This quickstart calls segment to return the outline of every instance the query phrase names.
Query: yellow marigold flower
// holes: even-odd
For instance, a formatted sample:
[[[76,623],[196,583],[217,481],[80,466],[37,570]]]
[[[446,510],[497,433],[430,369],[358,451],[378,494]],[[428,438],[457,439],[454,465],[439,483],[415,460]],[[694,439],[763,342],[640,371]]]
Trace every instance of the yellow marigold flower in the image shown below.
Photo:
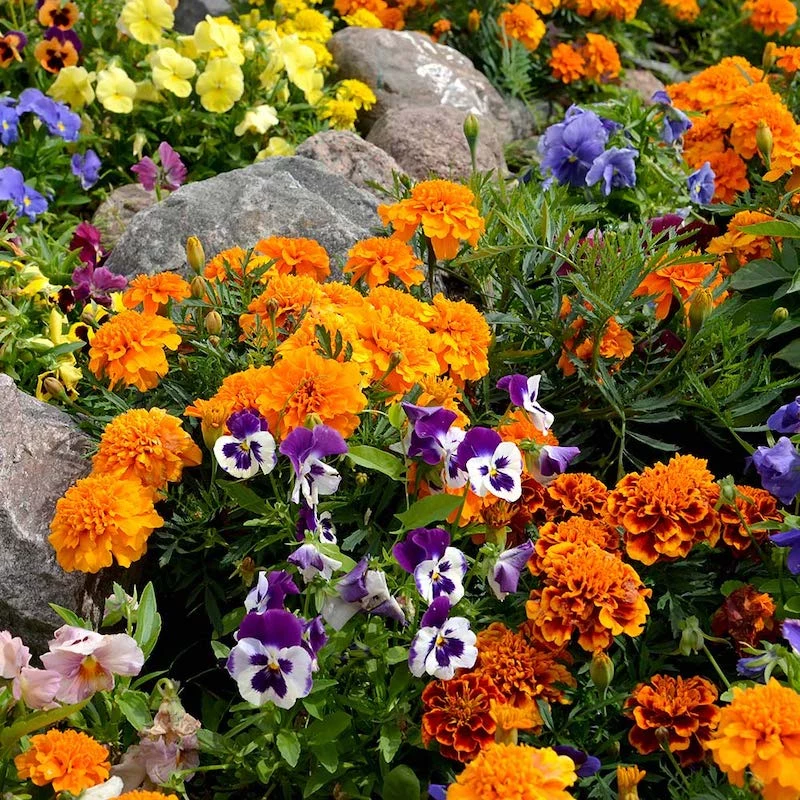
[[[155,510],[153,490],[135,479],[110,479],[107,475],[91,475],[75,483],[57,502],[55,514],[51,523],[49,541],[55,550],[58,563],[67,572],[75,570],[93,573],[112,564],[113,557],[123,568],[140,559],[147,549],[147,540],[154,529],[161,527],[163,520]]]
[[[132,409],[114,418],[106,427],[101,437],[99,448],[93,459],[93,474],[125,479],[139,480],[143,485],[159,490],[166,488],[168,483],[180,481],[184,466],[198,466],[202,460],[202,453],[187,432],[183,430],[181,420],[158,408],[146,409]]]
[[[225,113],[241,98],[244,92],[244,77],[241,69],[235,62],[228,58],[220,58],[209,61],[204,71],[197,79],[195,88],[202,105],[205,109],[214,113]]]
[[[716,738],[709,743],[715,763],[727,774],[730,783],[743,787],[745,768],[764,786],[761,790],[764,800],[795,800],[800,794],[800,695],[790,688],[782,685],[772,678],[767,685],[758,685],[745,689],[735,687],[731,704],[722,709]]]
[[[424,235],[430,239],[437,259],[448,260],[457,256],[460,241],[466,241],[474,247],[485,228],[485,223],[475,206],[475,195],[465,186],[445,180],[432,180],[419,183],[412,189],[410,197],[390,205],[382,204],[377,209],[385,225],[392,225],[397,236],[405,241],[409,241],[421,224]]]
[[[639,800],[638,785],[646,775],[645,771],[641,770],[634,766],[628,767],[618,765],[617,770],[618,800]]]
[[[80,110],[95,99],[95,94],[92,84],[96,74],[88,72],[84,67],[70,66],[61,69],[53,83],[46,93],[57,101],[68,104],[73,111]]]
[[[550,14],[561,6],[561,0],[525,0],[540,14]]]
[[[330,259],[325,249],[317,242],[311,239],[273,236],[259,241],[255,246],[255,251],[275,262],[269,272],[281,275],[294,275],[302,277],[310,277],[321,284],[330,274]]]
[[[95,90],[97,98],[103,107],[114,113],[128,114],[133,110],[133,102],[137,92],[136,84],[127,74],[124,70],[116,66],[111,66],[98,73]]]
[[[449,372],[450,377],[460,386],[469,380],[478,380],[489,373],[488,351],[491,340],[491,332],[483,315],[473,306],[465,301],[451,301],[439,292],[433,299],[433,305],[438,314],[427,327],[432,333],[432,345],[438,359],[441,373]]]
[[[324,44],[332,37],[333,23],[325,14],[313,9],[301,9],[290,19],[290,28],[285,29],[287,34],[296,33],[303,40],[313,40]]]
[[[220,50],[225,59],[238,67],[245,62],[244,55],[242,51],[240,35],[237,27],[228,21],[226,24],[221,17],[215,18],[207,15],[205,19],[196,25],[193,37],[195,48],[201,53],[215,53]]]
[[[778,237],[771,238],[746,232],[742,229],[754,224],[774,221],[774,217],[757,211],[742,211],[734,215],[729,222],[726,233],[711,240],[707,248],[708,253],[723,256],[732,256],[740,265],[744,265],[753,260],[772,257],[774,240],[776,245],[780,246],[782,240]]]
[[[377,101],[375,94],[369,86],[361,81],[353,79],[346,79],[338,83],[336,89],[336,98],[340,100],[345,100],[353,103],[358,110],[370,110]]]
[[[545,34],[546,30],[545,24],[533,8],[525,2],[506,5],[506,10],[500,14],[497,21],[499,26],[506,36],[515,39],[531,51],[536,50]]]
[[[452,379],[446,377],[429,376],[421,378],[418,382],[422,392],[415,402],[418,406],[429,407],[441,406],[457,414],[453,424],[460,427],[465,428],[470,424],[469,418],[464,412],[461,405],[462,395],[460,390]]]
[[[134,309],[141,305],[145,314],[157,314],[171,300],[179,302],[189,297],[191,293],[190,285],[178,274],[170,272],[151,274],[141,274],[132,279],[122,297],[122,302],[127,309]]]
[[[569,756],[558,755],[552,748],[536,748],[525,745],[493,743],[479,753],[477,757],[467,765],[447,791],[447,800],[509,800],[509,787],[513,787],[514,800],[572,800],[572,795],[565,790],[576,782],[575,764]]]
[[[788,30],[797,21],[798,13],[796,5],[790,0],[745,0],[742,9],[750,26],[766,36],[772,36],[776,34],[783,36]]]
[[[29,749],[15,757],[14,762],[21,780],[29,779],[37,786],[41,787],[50,784],[56,793],[66,791],[76,796],[82,791],[105,781],[109,775],[110,766],[108,749],[85,733],[69,729],[63,731],[52,729],[45,733],[31,737]]]
[[[510,703],[490,700],[490,717],[496,723],[495,740],[496,742],[517,744],[517,730],[541,730],[543,721],[536,705],[531,701],[520,707],[515,706]]]
[[[267,147],[263,149],[256,155],[255,160],[258,162],[270,157],[286,157],[294,155],[295,151],[295,146],[282,137],[277,136],[269,138]]]
[[[357,107],[354,102],[332,98],[328,98],[322,103],[317,112],[317,115],[320,120],[328,120],[330,127],[337,130],[354,130],[357,117]]]
[[[314,40],[304,39],[303,44],[308,47],[314,52],[316,59],[316,66],[318,70],[326,70],[333,66],[333,57],[330,51],[325,44]]]
[[[152,71],[154,84],[156,88],[168,91],[177,96],[183,98],[188,97],[192,90],[190,80],[196,73],[196,65],[192,60],[181,55],[171,47],[164,47],[150,54],[149,61]]]
[[[172,9],[166,0],[127,0],[121,12],[119,20],[122,30],[141,43],[154,46],[160,42],[163,30],[173,29],[174,21],[174,15]]]
[[[90,359],[89,368],[98,379],[105,374],[110,380],[110,389],[121,383],[126,386],[135,386],[142,391],[154,388],[169,369],[164,349],[176,350],[181,340],[173,323],[163,317],[143,314],[133,311],[125,311],[113,317],[102,325],[95,335],[89,353]]]
[[[247,133],[251,133],[261,135],[265,134],[268,129],[278,124],[278,118],[276,109],[272,106],[263,104],[247,111],[242,121],[234,130],[235,136],[242,136]]]
[[[701,10],[696,0],[661,0],[662,4],[666,7],[675,18],[680,21],[690,23],[695,21],[699,15]]]
[[[373,237],[356,243],[348,252],[348,259],[343,268],[343,273],[352,273],[351,282],[354,286],[362,277],[371,290],[378,285],[388,283],[391,276],[395,276],[406,286],[418,285],[424,281],[425,277],[419,267],[422,263],[416,256],[409,245],[395,238]]]

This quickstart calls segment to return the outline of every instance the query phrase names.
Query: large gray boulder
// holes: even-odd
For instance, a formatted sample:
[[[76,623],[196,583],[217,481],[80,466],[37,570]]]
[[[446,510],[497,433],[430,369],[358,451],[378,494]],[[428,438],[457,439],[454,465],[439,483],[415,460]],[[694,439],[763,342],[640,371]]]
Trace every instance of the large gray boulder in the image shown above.
[[[208,15],[214,16],[231,15],[233,9],[229,0],[180,0],[175,13],[175,22],[174,27],[179,33],[192,34],[197,23],[201,21]]]
[[[275,158],[183,186],[164,200],[135,216],[106,263],[112,271],[129,276],[171,269],[186,271],[185,242],[190,235],[199,236],[208,257],[233,246],[249,248],[262,238],[274,235],[313,238],[326,248],[333,260],[344,260],[348,249],[358,240],[372,235],[383,227],[376,212],[377,199],[342,176],[329,171],[318,162],[302,157]]]
[[[115,247],[135,215],[158,202],[155,191],[149,191],[137,183],[116,187],[98,207],[91,222],[101,231],[102,243],[106,250],[110,250]]]
[[[0,630],[6,629],[19,636],[34,650],[42,651],[55,628],[61,624],[60,619],[49,607],[48,602],[62,605],[84,616],[97,617],[99,601],[98,578],[80,573],[65,573],[57,563],[54,552],[48,541],[49,529],[57,501],[74,481],[88,473],[90,465],[87,455],[90,443],[66,414],[18,390],[10,376],[0,374],[0,513]]]
[[[424,34],[405,31],[360,28],[353,26],[338,31],[327,44],[338,67],[337,79],[354,78],[369,84],[377,96],[377,104],[371,111],[360,114],[360,121],[366,131],[388,110],[408,106],[428,106],[443,105],[495,120],[504,142],[513,137],[509,111],[501,95],[467,57],[450,47],[434,43]]]

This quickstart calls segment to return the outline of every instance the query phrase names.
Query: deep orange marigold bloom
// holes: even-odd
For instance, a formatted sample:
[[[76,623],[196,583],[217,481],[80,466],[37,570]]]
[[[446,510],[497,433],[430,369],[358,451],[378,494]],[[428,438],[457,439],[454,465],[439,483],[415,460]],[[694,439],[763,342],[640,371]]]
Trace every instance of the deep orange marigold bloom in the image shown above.
[[[677,290],[684,303],[684,309],[688,311],[688,306],[694,294],[700,287],[707,286],[712,291],[722,283],[722,276],[713,274],[718,270],[715,264],[703,262],[678,262],[657,268],[648,274],[634,292],[634,296],[655,296],[655,319],[663,320],[668,316],[674,298],[673,289]],[[719,305],[726,295],[724,293],[713,300],[715,305]]]
[[[351,282],[354,286],[362,277],[371,290],[378,285],[388,283],[391,277],[396,276],[406,287],[422,283],[426,277],[419,267],[422,263],[408,244],[393,237],[374,237],[356,243],[348,252],[348,259],[343,268],[344,273],[352,273]]]
[[[571,44],[565,43],[560,43],[553,48],[548,62],[554,78],[566,84],[576,81],[584,76],[586,67],[583,55]]]
[[[731,147],[722,152],[712,153],[706,158],[715,174],[715,187],[714,202],[730,203],[735,199],[738,193],[746,191],[751,187],[747,175],[747,167],[744,161]]]
[[[708,745],[719,768],[724,771],[732,784],[740,787],[744,786],[744,773],[747,768],[763,786],[761,790],[764,800],[795,800],[800,794],[800,695],[772,678],[767,685],[758,685],[745,689],[733,687],[733,701],[721,711],[717,735]]]
[[[464,301],[452,301],[440,293],[433,298],[433,306],[439,315],[427,326],[432,334],[432,347],[438,359],[440,372],[447,372],[458,386],[469,380],[479,380],[489,372],[488,351],[491,341],[491,332],[483,315],[472,305]]]
[[[722,527],[722,541],[733,550],[735,555],[749,554],[753,549],[753,538],[759,545],[768,539],[769,532],[765,530],[752,530],[753,525],[769,520],[781,521],[782,516],[778,510],[776,499],[764,489],[744,486],[736,486],[737,496],[735,500],[736,508],[724,504],[719,510]],[[742,521],[751,529],[750,534]]]
[[[763,77],[762,70],[753,66],[744,58],[740,56],[724,58],[718,63],[696,74],[688,81],[667,86],[667,90],[675,105],[685,111],[705,111],[725,101],[735,90],[758,83]]]
[[[504,702],[503,696],[488,676],[468,672],[446,681],[437,680],[428,684],[423,691],[422,698],[424,710],[421,723],[422,742],[426,748],[434,739],[439,743],[441,755],[463,763],[471,761],[485,747],[494,740],[496,723],[491,714],[491,702]]]
[[[220,413],[226,407],[230,409],[229,414],[239,410],[258,408],[258,399],[262,392],[270,385],[272,378],[272,367],[253,367],[230,375],[223,379],[221,386],[210,402],[213,402]],[[205,413],[200,417],[205,419]]]
[[[75,483],[56,504],[55,514],[50,526],[49,540],[56,552],[57,561],[65,571],[78,571],[93,573],[111,565],[114,558],[121,566],[126,567],[144,555],[150,533],[163,525],[163,520],[155,510],[153,502],[153,491],[136,480],[124,479],[111,479],[106,476],[93,474]]]
[[[74,66],[78,63],[79,55],[73,43],[69,39],[61,43],[58,38],[43,38],[36,46],[34,50],[34,56],[45,70],[55,74],[65,67]]]
[[[526,0],[539,14],[543,15],[550,14],[561,6],[561,0]]]
[[[753,260],[772,257],[773,251],[772,241],[779,247],[782,241],[781,237],[768,237],[748,233],[742,230],[744,227],[755,224],[774,221],[774,217],[757,211],[742,211],[734,215],[729,222],[727,232],[721,236],[713,238],[706,249],[710,253],[722,256],[732,256],[740,265],[744,265]]]
[[[572,795],[565,790],[577,781],[574,762],[570,757],[559,755],[550,748],[536,748],[525,745],[494,743],[482,751],[458,776],[447,792],[447,800],[509,800],[512,796],[516,800],[572,800]]]
[[[546,486],[549,496],[562,507],[558,513],[558,518],[565,518],[576,515],[589,519],[593,519],[603,516],[608,493],[608,489],[602,481],[587,473],[562,473]]]
[[[295,428],[303,426],[311,414],[321,422],[335,429],[345,438],[349,437],[359,424],[358,414],[366,408],[367,400],[361,390],[361,374],[357,364],[350,362],[340,362],[322,357],[310,348],[301,348],[286,355],[273,366],[258,398],[256,407],[267,418],[272,435],[283,437]]]
[[[623,562],[618,555],[606,551],[596,545],[571,542],[561,542],[550,547],[542,563],[544,578],[543,588],[534,591],[526,605],[527,615],[539,631],[543,639],[559,647],[568,645],[574,633],[578,633],[578,643],[585,651],[606,650],[613,642],[613,637],[623,633],[633,637],[641,634],[649,612],[646,601],[653,593],[645,588],[633,567]]]
[[[630,743],[640,754],[649,754],[660,750],[661,746],[656,730],[663,728],[668,732],[663,736],[668,742],[670,751],[677,755],[682,767],[702,761],[707,751],[707,746],[719,720],[720,710],[715,704],[718,698],[718,691],[712,683],[701,677],[684,678],[665,675],[655,675],[646,683],[639,683],[625,703],[625,714],[635,722],[628,737]]]
[[[712,155],[717,155],[725,152],[727,146],[725,138],[726,128],[722,127],[716,114],[712,112],[704,115],[700,115],[692,117],[692,127],[684,133],[683,139],[684,147],[683,151],[686,162],[695,169],[700,168],[704,162],[711,159]]]
[[[324,281],[330,274],[330,260],[327,251],[315,240],[304,238],[293,238],[273,236],[269,238],[260,240],[255,246],[255,252],[275,261],[272,270],[282,275],[290,274],[312,278],[318,282]]]
[[[506,5],[505,9],[498,17],[497,22],[503,33],[508,37],[517,40],[529,51],[533,51],[537,49],[546,31],[546,26],[534,9],[524,1],[519,3]]]
[[[706,461],[689,455],[676,455],[666,465],[660,462],[639,474],[631,473],[624,477],[609,495],[606,506],[608,523],[623,528],[627,553],[632,558],[649,566],[659,560],[685,557],[696,543],[706,541],[713,547],[719,539],[721,525],[719,516],[714,508],[719,495],[719,487],[708,470]]]
[[[618,766],[616,771],[618,791],[618,800],[639,800],[638,785],[646,776],[646,772],[635,767]]]
[[[110,775],[109,750],[87,734],[70,729],[64,731],[52,729],[45,733],[31,736],[29,749],[14,758],[20,780],[30,779],[37,787],[50,784],[56,793],[64,791],[77,795],[84,790],[104,782]]]
[[[363,308],[367,301],[362,294],[347,284],[337,281],[329,281],[320,285],[320,289],[326,301],[332,306],[342,313],[354,311]]]
[[[173,323],[164,317],[132,311],[125,311],[112,317],[99,328],[92,340],[89,352],[89,369],[98,379],[104,375],[109,378],[111,390],[120,383],[126,386],[134,386],[144,392],[157,386],[161,377],[167,374],[169,368],[164,349],[176,350],[182,341]]]
[[[183,428],[181,420],[158,408],[146,409],[132,409],[118,416],[107,425],[102,435],[98,451],[93,460],[93,473],[115,478],[134,479],[157,490],[166,488],[168,482],[180,482],[183,466],[198,466],[202,461],[202,452]]]
[[[541,573],[544,567],[544,562],[550,548],[557,544],[565,542],[572,542],[580,544],[594,544],[610,553],[618,554],[620,547],[620,538],[617,532],[602,520],[598,519],[588,519],[578,516],[573,516],[563,521],[557,522],[548,521],[539,527],[539,535],[535,543],[534,549],[528,562],[528,566],[532,574],[537,575]]]
[[[44,1],[38,12],[38,20],[41,25],[48,28],[55,27],[64,30],[69,30],[74,26],[79,17],[79,10],[77,5],[70,0],[65,3],[60,0],[44,0]]]
[[[538,524],[557,515],[560,509],[559,505],[548,493],[545,487],[527,472],[523,471],[521,482],[522,493],[520,499],[511,504],[512,515],[509,522],[510,528],[508,539],[508,546],[512,547],[521,544],[529,538],[528,527],[534,520]]]
[[[460,390],[452,379],[446,377],[429,376],[421,378],[418,382],[422,392],[415,402],[418,406],[429,407],[441,406],[457,414],[453,424],[463,428],[467,427],[470,422],[469,418],[462,409],[462,395]]]
[[[533,640],[523,632],[514,632],[499,622],[494,622],[477,636],[478,659],[473,671],[488,677],[501,692],[506,701],[517,707],[526,707],[538,698],[549,702],[568,703],[563,689],[575,685],[575,680],[561,661],[566,657],[560,650]]]
[[[695,21],[700,13],[700,8],[696,0],[661,0],[662,3],[677,20],[689,23]]]
[[[474,248],[486,226],[475,205],[475,197],[472,191],[463,185],[444,180],[431,180],[419,183],[411,190],[411,197],[390,205],[383,204],[378,207],[378,212],[385,225],[392,225],[398,238],[407,242],[421,225],[424,235],[430,240],[437,259],[445,260],[454,259],[458,252],[460,241],[466,241]]]
[[[756,647],[761,640],[772,641],[778,639],[779,625],[775,617],[776,608],[773,600],[769,594],[760,592],[753,586],[748,584],[736,589],[728,595],[723,604],[714,614],[711,621],[712,632],[717,636],[728,635],[734,640],[738,654],[743,655],[745,647]]]
[[[774,51],[777,67],[787,73],[792,74],[800,70],[800,47],[794,46],[788,46],[786,47],[776,47]]]
[[[439,316],[437,310],[431,305],[418,300],[406,291],[395,289],[386,285],[377,287],[371,291],[366,298],[366,302],[376,309],[387,308],[407,318],[412,319],[428,327],[430,323]]]
[[[587,33],[586,38],[586,43],[580,47],[579,51],[585,62],[585,75],[588,79],[603,83],[619,76],[621,64],[617,48],[611,40],[601,34]]]
[[[793,24],[797,21],[798,13],[796,5],[790,0],[745,0],[741,10],[747,17],[747,21],[751,27],[767,36],[772,36],[776,34],[784,35]]]
[[[226,281],[231,274],[234,278],[240,279],[244,273],[249,274],[259,268],[267,266],[270,261],[269,257],[252,252],[247,258],[249,252],[238,246],[223,250],[207,262],[203,273],[206,278],[210,280]],[[266,274],[261,276],[260,281],[265,283],[268,278]]]
[[[181,276],[171,272],[163,272],[150,275],[142,274],[135,277],[129,284],[122,296],[122,301],[126,308],[133,309],[142,304],[144,314],[155,314],[171,300],[179,302],[189,297],[191,293],[190,285]]]

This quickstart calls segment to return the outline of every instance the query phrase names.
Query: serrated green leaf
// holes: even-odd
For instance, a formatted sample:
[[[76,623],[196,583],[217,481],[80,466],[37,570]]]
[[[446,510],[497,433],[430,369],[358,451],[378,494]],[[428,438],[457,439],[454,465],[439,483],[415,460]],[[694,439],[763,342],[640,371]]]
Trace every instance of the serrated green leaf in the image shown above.
[[[403,527],[397,533],[424,526],[435,521],[446,520],[448,516],[459,508],[463,501],[463,497],[447,494],[436,494],[418,500],[406,511],[395,515],[400,521]]]
[[[276,744],[281,756],[290,767],[294,768],[298,763],[301,751],[301,747],[299,739],[296,733],[290,730],[281,730],[276,737]]]

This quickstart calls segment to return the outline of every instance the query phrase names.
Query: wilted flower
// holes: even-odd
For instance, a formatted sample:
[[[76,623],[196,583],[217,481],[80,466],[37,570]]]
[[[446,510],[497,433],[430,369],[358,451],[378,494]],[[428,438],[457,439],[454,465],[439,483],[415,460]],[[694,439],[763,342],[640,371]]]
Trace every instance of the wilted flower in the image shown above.
[[[420,594],[428,603],[441,596],[447,597],[451,605],[455,605],[464,595],[464,588],[462,582],[467,570],[467,561],[463,553],[456,548],[450,547],[450,534],[439,528],[430,529],[419,528],[409,532],[405,540],[394,545],[393,554],[400,566],[407,572],[414,575],[415,583]]]
[[[497,387],[508,391],[512,404],[523,408],[528,414],[534,425],[545,435],[551,427],[554,420],[553,414],[545,410],[538,401],[538,394],[541,375],[536,375],[529,377],[520,374],[506,375],[498,381]]]
[[[327,555],[316,542],[308,541],[303,544],[287,557],[288,562],[297,566],[305,582],[309,582],[319,575],[326,582],[331,579],[333,572],[342,567],[342,562]]]
[[[145,156],[130,169],[135,173],[144,189],[151,191],[157,188],[173,191],[180,187],[187,178],[187,170],[180,157],[167,142],[161,142],[158,148],[160,167],[149,157]]]
[[[411,644],[409,655],[409,668],[414,676],[419,677],[426,673],[442,680],[448,680],[452,678],[457,668],[471,668],[477,659],[476,636],[470,629],[468,620],[460,617],[447,618],[452,606],[446,596],[440,596],[433,601],[421,620],[420,627]]]

